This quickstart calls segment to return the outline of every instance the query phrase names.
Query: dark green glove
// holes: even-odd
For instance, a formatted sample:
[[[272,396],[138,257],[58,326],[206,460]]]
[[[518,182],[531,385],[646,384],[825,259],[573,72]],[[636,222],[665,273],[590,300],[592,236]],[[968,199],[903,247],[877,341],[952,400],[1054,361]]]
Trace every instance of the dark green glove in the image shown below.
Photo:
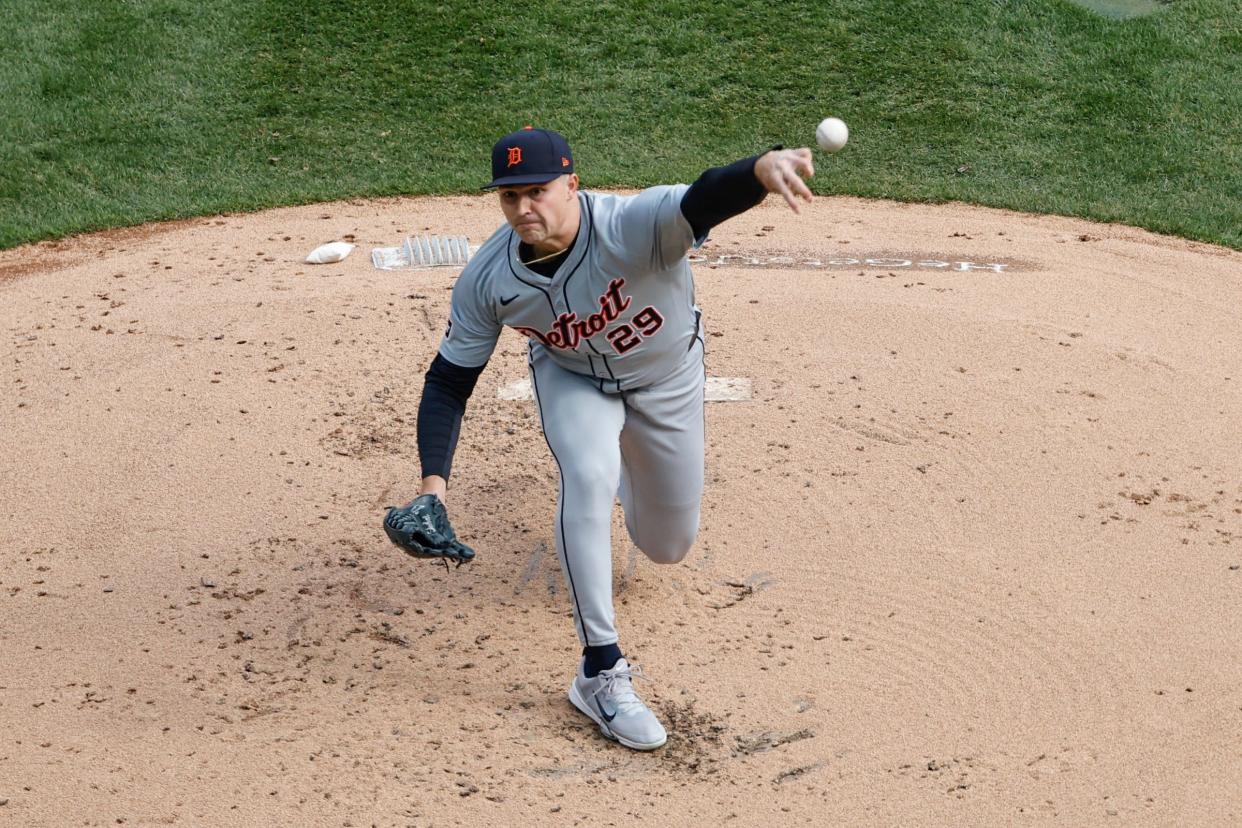
[[[450,523],[445,506],[435,494],[425,494],[403,507],[390,507],[383,521],[384,530],[392,543],[413,557],[456,561],[458,566],[471,560],[475,555],[474,550],[459,541]]]

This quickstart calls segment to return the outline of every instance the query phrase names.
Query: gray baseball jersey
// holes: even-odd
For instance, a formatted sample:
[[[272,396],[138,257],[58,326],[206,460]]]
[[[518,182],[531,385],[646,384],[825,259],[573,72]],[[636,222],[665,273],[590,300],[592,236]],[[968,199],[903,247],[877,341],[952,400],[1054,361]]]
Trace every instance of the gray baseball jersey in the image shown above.
[[[580,192],[581,224],[575,243],[552,279],[523,266],[518,253],[520,238],[506,223],[477,250],[454,286],[449,326],[438,350],[446,360],[464,367],[479,367],[489,360],[503,326],[509,326],[545,347],[554,361],[567,370],[593,378],[602,391],[614,393],[643,387],[673,373],[698,336],[698,312],[694,304],[694,286],[686,254],[695,241],[692,229],[679,207],[687,185],[656,186],[632,196]]]

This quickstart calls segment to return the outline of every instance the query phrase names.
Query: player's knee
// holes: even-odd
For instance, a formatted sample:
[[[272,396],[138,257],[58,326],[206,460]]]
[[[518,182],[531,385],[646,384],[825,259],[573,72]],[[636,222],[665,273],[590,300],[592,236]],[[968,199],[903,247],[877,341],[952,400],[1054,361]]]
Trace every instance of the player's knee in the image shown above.
[[[655,538],[644,538],[641,542],[635,541],[642,552],[653,562],[659,564],[676,564],[683,560],[693,546],[697,533],[697,525],[691,529],[684,529],[680,531],[665,531]]]
[[[563,468],[563,482],[567,490],[606,497],[611,502],[617,488],[620,472],[619,462],[610,462],[605,458],[597,458],[577,463],[571,468]]]

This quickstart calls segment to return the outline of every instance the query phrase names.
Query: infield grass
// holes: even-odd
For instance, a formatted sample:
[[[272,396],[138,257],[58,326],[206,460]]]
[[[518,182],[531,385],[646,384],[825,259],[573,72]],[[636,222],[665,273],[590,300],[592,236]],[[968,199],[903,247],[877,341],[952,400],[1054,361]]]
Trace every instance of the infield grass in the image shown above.
[[[0,60],[0,246],[142,221],[358,196],[472,191],[488,178],[488,150],[496,136],[530,122],[559,129],[569,136],[586,186],[634,186],[694,179],[702,169],[760,151],[774,143],[808,145],[818,119],[835,114],[851,125],[851,143],[836,157],[817,153],[816,192],[923,201],[953,200],[1120,222],[1242,248],[1242,8],[1236,0],[1184,0],[1142,19],[1109,20],[1069,2],[849,0],[780,3],[606,2],[441,4],[367,0],[217,0],[207,3],[184,0],[3,0],[0,20],[10,38]]]

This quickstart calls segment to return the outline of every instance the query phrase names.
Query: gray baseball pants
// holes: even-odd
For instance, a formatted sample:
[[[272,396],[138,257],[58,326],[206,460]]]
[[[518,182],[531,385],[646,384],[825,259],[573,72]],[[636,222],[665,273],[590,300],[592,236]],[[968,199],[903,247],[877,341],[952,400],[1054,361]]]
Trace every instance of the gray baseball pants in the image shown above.
[[[585,647],[618,642],[612,594],[611,517],[615,498],[620,498],[630,539],[653,563],[680,563],[697,536],[704,479],[704,354],[702,338],[697,338],[677,368],[667,378],[639,390],[610,393],[601,391],[596,380],[567,370],[555,363],[544,346],[532,342],[529,362],[532,385],[545,437],[561,474],[555,528],[556,550],[570,596],[578,636]]]

